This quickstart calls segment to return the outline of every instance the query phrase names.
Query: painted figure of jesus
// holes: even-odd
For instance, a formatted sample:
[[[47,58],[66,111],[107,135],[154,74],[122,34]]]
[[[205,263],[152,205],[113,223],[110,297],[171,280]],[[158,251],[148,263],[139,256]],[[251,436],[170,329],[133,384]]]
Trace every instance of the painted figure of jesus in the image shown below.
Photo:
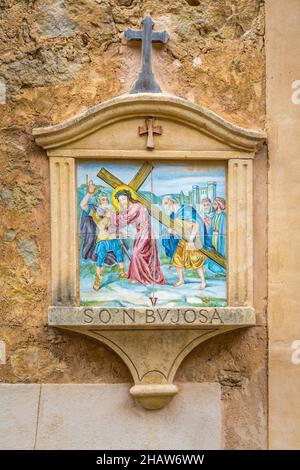
[[[161,268],[159,259],[157,242],[152,233],[151,222],[151,218],[147,209],[139,202],[135,199],[133,194],[128,189],[121,189],[114,194],[114,198],[119,202],[120,209],[118,213],[113,215],[115,218],[114,223],[120,231],[129,225],[133,225],[136,230],[136,234],[133,246],[133,249],[129,266],[128,275],[132,283],[149,284],[166,284]]]

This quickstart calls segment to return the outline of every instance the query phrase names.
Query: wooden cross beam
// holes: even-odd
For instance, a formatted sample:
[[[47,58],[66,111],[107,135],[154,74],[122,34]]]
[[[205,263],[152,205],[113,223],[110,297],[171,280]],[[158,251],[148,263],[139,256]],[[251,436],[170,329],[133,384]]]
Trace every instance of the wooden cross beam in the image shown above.
[[[152,171],[153,167],[152,163],[148,162],[144,162],[144,163],[130,182],[128,186],[130,186],[134,191],[138,191],[138,190],[143,184],[146,180],[149,175]]]
[[[138,193],[138,189],[140,188],[151,172],[153,168],[152,164],[149,162],[145,162],[128,185],[124,183],[105,168],[101,168],[97,175],[97,176],[114,189],[120,186],[126,186],[134,192],[136,200],[145,206],[151,215],[163,225],[168,228],[173,227],[177,231],[182,234],[182,238],[189,242],[189,234],[185,229],[184,222],[172,219],[150,203],[148,200]],[[203,254],[225,269],[227,268],[226,259],[215,250],[207,250],[201,246],[199,249]]]
[[[152,149],[154,149],[154,134],[162,135],[162,127],[160,126],[155,126],[154,123],[155,118],[150,118],[150,117],[145,119],[145,127],[143,127],[139,126],[138,131],[139,129],[139,135],[143,135],[146,134],[148,135],[147,140],[147,145],[146,143],[147,148]]]

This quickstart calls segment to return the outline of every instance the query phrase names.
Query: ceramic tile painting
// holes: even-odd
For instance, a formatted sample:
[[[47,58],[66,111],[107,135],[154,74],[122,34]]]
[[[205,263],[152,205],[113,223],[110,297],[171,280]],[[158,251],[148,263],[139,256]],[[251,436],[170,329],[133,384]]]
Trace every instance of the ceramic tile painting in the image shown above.
[[[78,163],[77,170],[78,200],[78,222],[80,282],[80,299],[82,305],[91,306],[132,308],[145,307],[171,308],[184,307],[226,306],[226,186],[225,165],[216,163],[168,162],[95,161],[87,163]]]

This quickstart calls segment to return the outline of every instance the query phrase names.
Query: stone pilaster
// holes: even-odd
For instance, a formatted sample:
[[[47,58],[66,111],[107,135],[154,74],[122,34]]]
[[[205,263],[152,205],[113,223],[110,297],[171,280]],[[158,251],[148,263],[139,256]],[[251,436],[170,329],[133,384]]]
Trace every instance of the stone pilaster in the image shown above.
[[[75,170],[75,160],[72,158],[58,158],[50,157],[50,164],[51,186],[51,223],[52,277],[52,301],[53,305],[75,305],[77,296],[76,276],[77,266],[77,228]]]
[[[228,305],[233,306],[249,306],[253,305],[253,161],[250,159],[233,159],[228,161],[228,216],[227,220],[228,226]]]

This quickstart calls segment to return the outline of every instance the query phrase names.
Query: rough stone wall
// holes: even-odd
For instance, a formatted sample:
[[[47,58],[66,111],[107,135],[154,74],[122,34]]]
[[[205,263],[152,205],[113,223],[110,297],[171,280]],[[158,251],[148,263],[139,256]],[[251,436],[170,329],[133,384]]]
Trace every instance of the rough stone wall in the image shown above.
[[[249,128],[262,129],[265,120],[264,5],[260,0],[0,0],[0,83],[6,87],[6,102],[0,103],[0,206],[1,210],[0,243],[0,339],[7,343],[7,364],[0,366],[0,382],[131,382],[131,377],[122,361],[112,352],[97,342],[74,334],[56,331],[46,326],[47,307],[50,302],[50,221],[48,163],[45,153],[34,144],[31,132],[33,127],[58,123],[93,105],[129,90],[139,69],[140,50],[134,46],[127,46],[122,36],[125,28],[139,26],[140,19],[147,13],[153,14],[157,29],[167,29],[172,37],[167,47],[155,49],[154,58],[155,73],[164,91],[178,95],[205,106],[234,122]],[[263,152],[257,159],[256,198],[256,237],[260,254],[256,260],[256,272],[260,274],[256,304],[261,325],[248,331],[230,333],[202,344],[185,360],[177,375],[177,381],[217,381],[222,384],[225,409],[225,446],[233,448],[266,447],[266,357],[265,310],[266,296],[265,281],[265,224],[266,156]]]

